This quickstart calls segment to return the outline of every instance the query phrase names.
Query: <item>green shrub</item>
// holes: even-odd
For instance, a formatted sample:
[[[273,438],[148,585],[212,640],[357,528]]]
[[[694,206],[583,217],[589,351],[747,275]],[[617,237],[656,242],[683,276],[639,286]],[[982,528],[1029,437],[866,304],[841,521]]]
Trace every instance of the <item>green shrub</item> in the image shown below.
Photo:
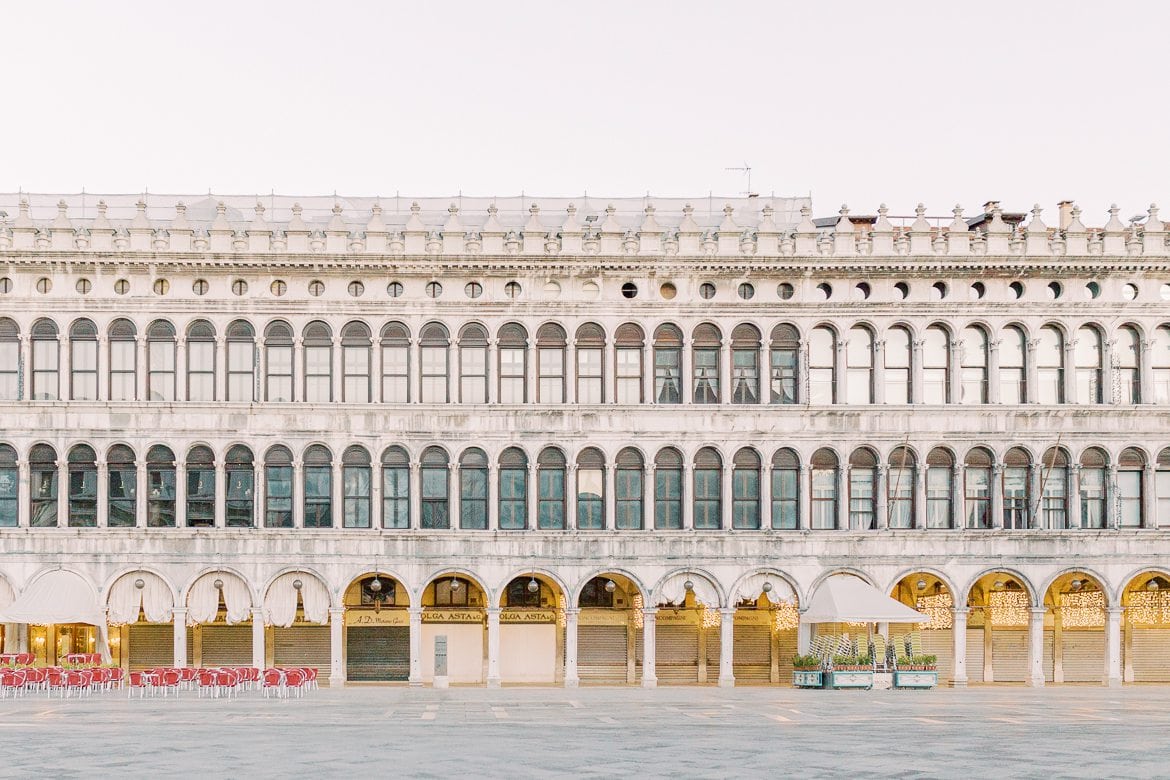
[[[792,663],[795,668],[807,668],[814,667],[819,668],[821,664],[821,659],[814,655],[797,655],[792,658]]]

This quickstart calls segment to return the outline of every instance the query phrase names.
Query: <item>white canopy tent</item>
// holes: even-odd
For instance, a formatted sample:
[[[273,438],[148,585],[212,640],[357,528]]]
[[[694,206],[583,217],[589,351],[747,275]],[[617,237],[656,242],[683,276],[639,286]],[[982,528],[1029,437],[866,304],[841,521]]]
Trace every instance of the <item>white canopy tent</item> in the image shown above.
[[[913,609],[892,598],[855,576],[846,574],[839,574],[827,578],[818,588],[810,600],[808,608],[801,616],[801,622],[808,623],[929,623],[929,616]]]
[[[0,623],[10,623],[44,625],[78,623],[93,625],[98,629],[99,646],[104,662],[110,662],[105,611],[100,605],[95,592],[78,574],[61,569],[46,573],[34,581],[7,607],[0,614]]]

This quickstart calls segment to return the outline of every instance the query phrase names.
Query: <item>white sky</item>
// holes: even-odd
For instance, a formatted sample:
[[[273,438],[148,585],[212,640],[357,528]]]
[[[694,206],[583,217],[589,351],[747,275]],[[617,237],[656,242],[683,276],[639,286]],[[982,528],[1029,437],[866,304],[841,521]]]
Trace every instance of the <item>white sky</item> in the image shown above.
[[[753,190],[782,195],[812,194],[818,217],[848,201],[854,213],[871,213],[883,201],[901,215],[923,200],[932,214],[945,214],[958,201],[971,213],[988,198],[1020,211],[1039,201],[1051,226],[1057,200],[1073,197],[1083,206],[1086,224],[1103,224],[1108,203],[1118,201],[1125,219],[1161,199],[1170,218],[1170,4],[1162,2],[744,2],[329,2],[59,3],[7,2],[0,17],[0,191],[187,192],[386,195],[511,194],[705,195],[737,193],[746,183],[727,167],[751,164]]]

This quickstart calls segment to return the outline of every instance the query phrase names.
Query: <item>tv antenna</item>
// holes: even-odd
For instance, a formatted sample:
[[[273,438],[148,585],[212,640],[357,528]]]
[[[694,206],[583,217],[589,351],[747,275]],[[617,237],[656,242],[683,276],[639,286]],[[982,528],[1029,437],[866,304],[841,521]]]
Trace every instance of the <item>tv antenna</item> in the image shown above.
[[[743,166],[735,167],[728,167],[724,169],[727,171],[733,171],[742,173],[746,176],[747,190],[740,193],[748,197],[753,197],[756,193],[752,190],[751,183],[751,174],[752,168],[745,160]]]

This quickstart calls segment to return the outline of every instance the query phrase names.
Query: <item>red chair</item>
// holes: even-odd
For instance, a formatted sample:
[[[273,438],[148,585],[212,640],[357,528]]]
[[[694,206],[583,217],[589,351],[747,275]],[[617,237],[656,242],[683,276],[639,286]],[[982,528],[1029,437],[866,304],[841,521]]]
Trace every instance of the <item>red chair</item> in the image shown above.
[[[216,670],[214,674],[217,696],[221,693],[225,696],[229,697],[237,692],[240,681],[239,675],[235,671],[228,669]]]
[[[139,692],[140,698],[143,698],[149,690],[153,696],[153,687],[150,676],[145,672],[130,672],[127,685],[128,695],[129,699],[136,688]]]
[[[199,689],[199,696],[202,697],[205,691],[209,695],[215,695],[216,691],[216,675],[214,669],[197,669],[197,678]]]
[[[294,692],[298,697],[303,696],[304,687],[307,681],[307,676],[303,669],[295,668],[285,670],[285,685],[291,696]]]
[[[181,683],[181,687],[190,690],[195,687],[198,681],[198,669],[191,667],[179,668]]]
[[[25,670],[19,669],[4,669],[0,671],[0,697],[6,697],[11,696],[14,698],[23,694],[26,684],[26,674]]]
[[[167,695],[169,690],[173,690],[177,698],[179,687],[182,680],[182,675],[179,669],[168,668],[170,669],[162,669],[159,674],[159,686],[162,690],[164,698]]]
[[[264,697],[268,698],[271,690],[275,689],[275,693],[278,698],[284,696],[284,674],[280,669],[272,668],[266,668],[262,674],[261,681]]]

